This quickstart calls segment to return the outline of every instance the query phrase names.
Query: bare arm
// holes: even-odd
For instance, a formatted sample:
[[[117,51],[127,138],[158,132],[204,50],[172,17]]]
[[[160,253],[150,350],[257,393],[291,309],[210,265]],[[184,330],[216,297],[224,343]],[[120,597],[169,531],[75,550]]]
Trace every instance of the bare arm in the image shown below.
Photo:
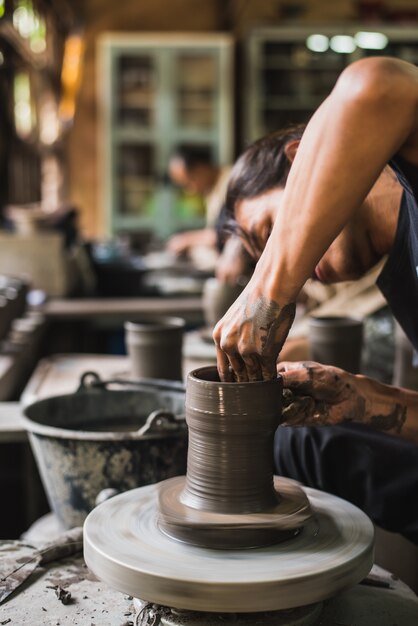
[[[418,393],[413,391],[383,384],[364,376],[352,374],[335,367],[321,365],[310,361],[298,363],[283,362],[277,368],[282,376],[285,390],[285,406],[283,412],[284,423],[290,426],[313,425],[329,425],[347,422],[359,423],[387,433],[398,436],[418,444]]]
[[[410,64],[390,59],[367,59],[354,64],[344,71],[332,93],[315,113],[304,134],[288,179],[281,208],[269,239],[251,280],[241,296],[215,328],[214,339],[218,349],[218,368],[222,380],[232,380],[231,367],[238,381],[274,377],[276,359],[293,321],[295,300],[304,283],[312,274],[317,263],[365,198],[390,157],[398,152],[412,156],[418,164],[418,146],[416,113],[418,98],[418,74]]]

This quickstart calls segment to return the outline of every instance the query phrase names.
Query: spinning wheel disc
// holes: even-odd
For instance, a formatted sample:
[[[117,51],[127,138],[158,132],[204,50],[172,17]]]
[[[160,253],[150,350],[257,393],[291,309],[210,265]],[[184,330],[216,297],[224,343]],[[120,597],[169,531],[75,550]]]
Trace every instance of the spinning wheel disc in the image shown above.
[[[332,596],[343,589],[354,585],[367,575],[373,563],[373,525],[364,513],[351,504],[332,495],[304,487],[314,513],[300,534],[288,541],[264,548],[236,550],[215,550],[188,545],[168,537],[158,528],[158,484],[130,491],[110,499],[94,509],[87,518],[84,528],[84,548],[86,564],[99,578],[120,591],[151,602],[176,608],[198,611],[221,612],[256,612],[280,610],[317,602]]]

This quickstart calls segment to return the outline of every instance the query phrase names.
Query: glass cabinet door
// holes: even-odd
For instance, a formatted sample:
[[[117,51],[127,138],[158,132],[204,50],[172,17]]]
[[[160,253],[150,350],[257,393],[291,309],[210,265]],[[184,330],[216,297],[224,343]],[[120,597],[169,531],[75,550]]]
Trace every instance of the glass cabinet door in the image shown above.
[[[116,98],[115,115],[115,124],[122,126],[131,126],[148,127],[155,124],[157,89],[157,73],[154,58],[147,54],[134,55],[130,54],[123,54],[118,57],[117,61],[115,93]]]
[[[231,113],[231,84],[224,78],[230,75],[232,46],[230,38],[223,35],[206,35],[196,34],[192,36],[131,34],[126,35],[105,35],[101,41],[101,72],[103,88],[99,105],[103,111],[104,131],[103,153],[102,157],[105,174],[103,184],[103,201],[107,211],[109,232],[146,228],[152,229],[159,237],[165,237],[182,228],[198,227],[204,223],[204,203],[201,197],[177,189],[168,179],[168,165],[170,156],[178,146],[188,144],[202,147],[210,153],[216,162],[226,162],[229,158],[232,134]]]
[[[118,201],[118,211],[120,215],[127,216],[148,216],[152,215],[154,203],[154,191],[156,186],[154,160],[154,146],[144,143],[122,143],[118,145],[116,155],[116,173],[117,177],[116,184]]]
[[[127,226],[138,221],[145,224],[153,219],[157,181],[156,165],[158,158],[158,148],[152,140],[152,132],[158,125],[158,58],[153,52],[145,51],[120,50],[113,58],[112,105],[112,164],[113,196],[112,219],[113,223]]]
[[[275,42],[267,41],[262,47],[260,74],[259,73],[261,102],[260,113],[264,132],[271,132],[290,123],[306,122],[312,113],[321,103],[332,89],[345,64],[344,58],[331,50],[324,53],[318,53],[308,50],[304,42]]]
[[[216,102],[218,79],[217,59],[213,55],[205,54],[195,54],[179,53],[175,60],[176,67],[175,72],[177,79],[175,103],[175,118],[178,125],[184,128],[199,128],[210,129],[216,122]]]

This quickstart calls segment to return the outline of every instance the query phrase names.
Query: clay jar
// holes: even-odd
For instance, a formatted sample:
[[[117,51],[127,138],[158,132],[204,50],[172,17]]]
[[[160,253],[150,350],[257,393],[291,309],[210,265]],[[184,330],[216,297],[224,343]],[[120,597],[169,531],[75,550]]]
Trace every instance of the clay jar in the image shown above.
[[[309,322],[309,341],[310,359],[323,364],[336,366],[353,373],[358,373],[361,368],[361,358],[363,339],[363,322],[359,319],[348,317],[312,317]]]
[[[206,324],[209,328],[213,328],[239,296],[244,288],[238,285],[232,286],[228,284],[220,282],[217,278],[210,278],[206,280],[203,291],[203,306],[204,316]]]
[[[181,498],[182,504],[195,509],[233,514],[246,513],[255,513],[269,509],[277,504],[277,497],[273,483],[273,438],[280,421],[282,385],[280,378],[275,380],[243,383],[220,383],[216,367],[205,367],[194,371],[188,375],[186,397],[186,419],[189,431],[188,461],[186,483]]]
[[[175,317],[160,317],[142,316],[134,321],[125,322],[125,339],[130,361],[131,374],[136,378],[152,378],[174,380],[182,380],[182,346],[185,323],[183,319]]]

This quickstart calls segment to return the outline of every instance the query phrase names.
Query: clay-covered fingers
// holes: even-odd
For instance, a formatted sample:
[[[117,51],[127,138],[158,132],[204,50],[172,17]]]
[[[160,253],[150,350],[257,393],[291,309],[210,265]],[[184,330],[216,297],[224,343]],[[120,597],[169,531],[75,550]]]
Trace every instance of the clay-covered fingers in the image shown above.
[[[229,382],[233,381],[242,382],[266,380],[277,378],[276,365],[274,358],[267,359],[254,352],[249,352],[244,349],[241,353],[236,346],[230,347],[222,343],[222,341],[218,344],[214,335],[214,339],[217,350],[217,362],[218,372],[221,380],[225,382]]]
[[[314,389],[314,381],[315,367],[317,364],[313,362],[280,362],[277,366],[277,372],[281,375],[283,382],[283,387],[292,390],[295,394],[309,395],[313,393]]]
[[[271,380],[276,377],[276,359],[282,345],[285,340],[294,316],[294,304],[281,307],[275,302],[259,294],[259,286],[252,292],[249,283],[241,295],[217,324],[213,333],[213,339],[218,351],[218,369],[221,380],[230,381],[230,376],[227,367],[227,360],[236,380],[241,381]]]
[[[233,333],[227,335],[219,322],[213,333],[213,339],[215,343],[217,351],[217,365],[218,371],[221,381],[228,382],[243,382],[263,380],[263,371],[260,356],[241,347],[243,344],[242,340],[237,340]]]
[[[228,353],[217,346],[217,365],[218,371],[221,381],[226,382],[244,382],[262,380],[262,370],[258,358],[252,355],[241,355],[237,352],[233,353]]]
[[[226,354],[216,345],[217,366],[219,377],[222,382],[234,382],[234,378],[232,370],[231,371],[229,360]]]
[[[248,381],[258,381],[264,379],[262,367],[258,355],[252,354],[248,354],[242,353],[241,357],[245,365]]]
[[[352,375],[339,368],[308,361],[297,363],[287,362],[279,363],[278,370],[283,380],[283,387],[290,390],[294,394],[300,396],[312,396],[317,403],[323,403],[335,406],[347,400],[351,393],[353,379]]]
[[[289,426],[294,426],[305,425],[311,421],[315,413],[315,402],[313,398],[309,396],[293,396],[292,401],[283,408],[282,413],[282,424]]]
[[[262,357],[260,360],[261,371],[262,375],[261,378],[264,380],[269,380],[277,378],[276,361],[274,357]]]
[[[246,366],[241,356],[238,352],[232,352],[230,353],[226,353],[229,361],[230,367],[233,373],[233,377],[235,382],[249,382],[249,377],[247,371]]]
[[[318,363],[311,361],[279,361],[277,364],[277,372],[281,374],[284,372],[290,372],[295,370],[299,370],[309,368],[322,367]]]
[[[217,354],[217,366],[220,380],[224,382],[247,382],[254,379],[249,376],[252,376],[251,371],[247,371],[247,365],[237,350],[233,348],[226,349],[221,340],[215,339],[215,330],[213,337],[215,342]]]

